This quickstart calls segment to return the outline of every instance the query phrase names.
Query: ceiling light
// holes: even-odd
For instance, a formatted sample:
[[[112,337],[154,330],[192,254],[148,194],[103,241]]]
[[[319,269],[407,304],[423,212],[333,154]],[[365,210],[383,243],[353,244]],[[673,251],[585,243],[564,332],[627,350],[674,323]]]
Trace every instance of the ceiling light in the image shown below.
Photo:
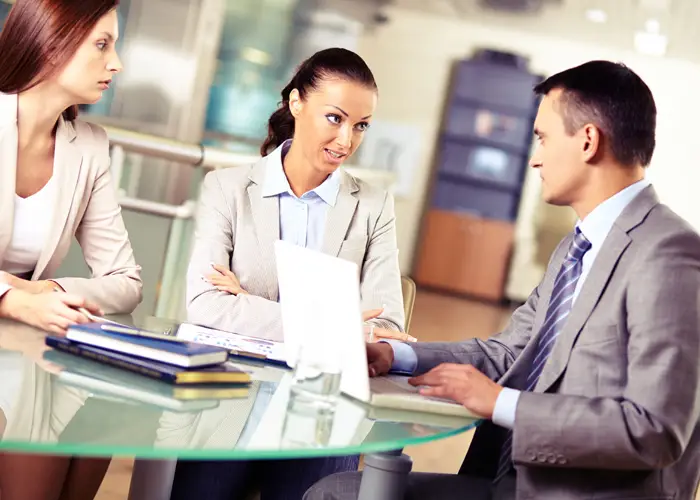
[[[589,21],[597,23],[605,23],[607,20],[607,16],[606,12],[600,9],[590,9],[586,11],[586,17]]]
[[[645,24],[645,28],[648,33],[658,34],[660,31],[660,24],[658,20],[654,19],[648,19]]]
[[[661,56],[665,55],[668,41],[666,36],[655,33],[651,33],[642,31],[635,32],[634,41],[635,49],[640,53],[653,56]]]

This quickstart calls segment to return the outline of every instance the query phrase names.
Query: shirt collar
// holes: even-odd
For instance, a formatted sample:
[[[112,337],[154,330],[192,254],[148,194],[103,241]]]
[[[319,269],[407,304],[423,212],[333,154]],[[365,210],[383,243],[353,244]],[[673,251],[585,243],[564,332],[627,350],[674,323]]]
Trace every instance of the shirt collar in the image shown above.
[[[262,192],[263,197],[277,196],[286,193],[295,196],[292,191],[287,178],[285,174],[282,162],[292,144],[292,140],[290,139],[281,144],[278,155],[271,154],[265,176]],[[308,192],[315,194],[330,206],[334,206],[338,197],[340,186],[340,169],[336,169],[321,185]]]
[[[602,245],[614,223],[630,202],[642,191],[651,184],[647,179],[642,179],[620,191],[600,204],[584,219],[578,221],[577,226],[583,234],[590,242],[593,247],[598,248]]]

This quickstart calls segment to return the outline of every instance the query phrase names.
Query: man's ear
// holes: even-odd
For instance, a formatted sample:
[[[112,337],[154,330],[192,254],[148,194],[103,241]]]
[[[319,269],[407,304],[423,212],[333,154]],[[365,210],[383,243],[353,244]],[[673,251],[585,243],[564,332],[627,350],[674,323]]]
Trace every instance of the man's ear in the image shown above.
[[[581,152],[583,157],[582,158],[584,162],[589,163],[598,155],[600,154],[602,146],[602,139],[600,129],[596,126],[592,124],[585,124],[579,132],[581,134],[582,144]]]

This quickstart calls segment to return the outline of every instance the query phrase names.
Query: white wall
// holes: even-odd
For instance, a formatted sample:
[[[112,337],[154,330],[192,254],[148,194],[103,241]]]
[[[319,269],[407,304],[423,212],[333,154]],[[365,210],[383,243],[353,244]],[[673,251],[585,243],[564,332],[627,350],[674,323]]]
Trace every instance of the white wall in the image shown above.
[[[658,146],[649,174],[662,200],[700,229],[700,197],[696,192],[700,177],[700,139],[696,138],[696,121],[700,115],[700,68],[687,62],[650,58],[627,52],[553,38],[544,33],[538,36],[403,10],[393,9],[388,11],[390,22],[364,34],[358,49],[375,73],[380,90],[380,100],[376,119],[414,124],[423,131],[424,145],[412,196],[396,200],[398,232],[402,272],[410,272],[435,150],[435,145],[453,60],[470,57],[474,49],[484,47],[516,52],[529,57],[531,70],[545,76],[592,59],[609,59],[625,62],[646,81],[654,93],[659,111],[657,135]],[[538,196],[538,189],[529,189],[530,196]]]

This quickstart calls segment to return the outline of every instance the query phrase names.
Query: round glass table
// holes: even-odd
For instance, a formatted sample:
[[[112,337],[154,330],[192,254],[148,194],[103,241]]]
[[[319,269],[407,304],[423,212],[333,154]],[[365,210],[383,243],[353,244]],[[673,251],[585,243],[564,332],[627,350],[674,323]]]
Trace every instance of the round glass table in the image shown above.
[[[30,327],[0,320],[0,451],[87,456],[125,456],[151,460],[136,460],[130,498],[168,498],[175,459],[275,459],[380,453],[400,457],[403,447],[448,437],[472,429],[479,422],[472,419],[406,411],[381,409],[341,396],[333,410],[320,410],[290,396],[291,371],[281,367],[233,358],[229,361],[252,373],[252,383],[202,395],[200,391],[192,391],[48,348],[44,343],[45,333]]]

